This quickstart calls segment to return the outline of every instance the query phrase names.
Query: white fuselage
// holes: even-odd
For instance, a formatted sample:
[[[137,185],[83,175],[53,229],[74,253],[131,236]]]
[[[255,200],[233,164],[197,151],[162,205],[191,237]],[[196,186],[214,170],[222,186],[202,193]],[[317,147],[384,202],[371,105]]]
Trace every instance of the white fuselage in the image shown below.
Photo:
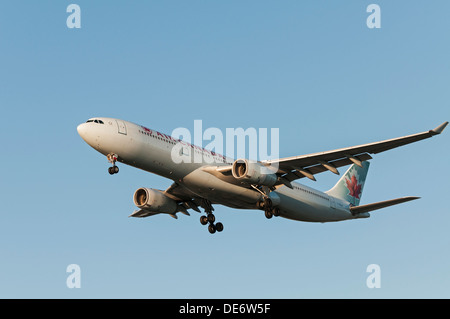
[[[100,117],[79,125],[77,129],[80,135],[88,144],[99,152],[105,155],[113,153],[118,155],[118,161],[123,163],[170,179],[183,186],[195,196],[209,199],[213,203],[241,209],[257,209],[257,205],[262,199],[262,195],[252,188],[244,187],[231,176],[218,176],[217,167],[233,165],[234,160],[190,144],[177,140],[169,136],[133,123],[117,119]],[[354,216],[350,213],[348,202],[342,200],[298,183],[292,183],[293,189],[282,186],[271,192],[272,201],[279,202],[280,216],[295,220],[315,222],[326,222],[367,217],[369,214]],[[203,162],[194,161],[177,163],[172,159],[172,151],[178,141],[192,152],[202,156]]]

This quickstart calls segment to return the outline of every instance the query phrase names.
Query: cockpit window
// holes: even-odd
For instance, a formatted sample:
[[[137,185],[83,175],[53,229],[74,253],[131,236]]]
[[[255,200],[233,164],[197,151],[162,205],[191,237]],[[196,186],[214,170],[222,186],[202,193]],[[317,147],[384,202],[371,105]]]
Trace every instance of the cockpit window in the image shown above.
[[[92,122],[100,124],[104,124],[105,123],[101,120],[93,119],[89,119],[91,120],[86,121],[86,123]]]

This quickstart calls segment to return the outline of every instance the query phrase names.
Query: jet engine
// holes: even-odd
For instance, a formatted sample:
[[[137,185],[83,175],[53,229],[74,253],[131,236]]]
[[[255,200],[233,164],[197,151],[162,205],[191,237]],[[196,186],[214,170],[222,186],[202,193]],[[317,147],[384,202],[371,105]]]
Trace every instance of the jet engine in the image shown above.
[[[177,212],[177,203],[172,199],[166,196],[162,191],[154,189],[140,188],[135,191],[133,198],[135,204],[138,208],[146,210],[157,213],[162,213],[173,214]]]
[[[233,163],[232,168],[232,173],[233,177],[249,184],[253,184],[267,186],[269,187],[274,186],[278,179],[277,176],[273,170],[266,166],[254,161],[250,161],[246,159],[238,159]]]

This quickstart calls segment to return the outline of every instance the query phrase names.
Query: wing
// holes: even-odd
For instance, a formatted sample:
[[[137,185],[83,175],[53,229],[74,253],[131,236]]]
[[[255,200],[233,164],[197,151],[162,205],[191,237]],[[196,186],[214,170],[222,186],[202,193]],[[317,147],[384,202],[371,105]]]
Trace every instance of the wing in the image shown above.
[[[136,217],[140,218],[147,217],[159,214],[159,213],[152,212],[144,209],[140,209],[133,212],[129,217]]]
[[[278,174],[281,174],[280,181],[288,185],[290,181],[305,177],[315,180],[314,175],[329,170],[338,175],[337,167],[345,166],[353,163],[362,166],[361,162],[373,158],[368,154],[376,154],[382,152],[401,146],[429,138],[442,132],[449,123],[445,122],[432,130],[397,138],[366,144],[329,151],[273,160],[263,161],[262,163],[266,165],[278,165]]]
[[[177,183],[173,183],[171,186],[164,191],[164,194],[178,202],[180,205],[186,209],[193,209],[198,212],[200,212],[199,206],[201,206],[202,199],[190,191],[185,187]]]

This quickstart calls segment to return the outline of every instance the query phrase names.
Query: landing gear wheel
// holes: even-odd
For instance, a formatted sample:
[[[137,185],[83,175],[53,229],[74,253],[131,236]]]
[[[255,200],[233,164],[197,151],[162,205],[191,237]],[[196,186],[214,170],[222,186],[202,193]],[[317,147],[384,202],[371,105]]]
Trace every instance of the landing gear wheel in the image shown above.
[[[272,210],[272,201],[271,199],[267,197],[267,198],[264,199],[264,209],[267,210]]]
[[[278,207],[274,207],[272,211],[272,214],[277,217],[280,216],[280,209]]]
[[[108,170],[109,174],[114,175],[112,174],[116,174],[120,171],[119,170],[118,166],[112,166],[114,167],[109,167]]]
[[[215,216],[211,213],[209,214],[208,214],[207,218],[208,222],[213,223],[215,222]]]
[[[219,222],[215,224],[215,227],[218,232],[219,232],[223,231],[223,227],[224,228],[222,223],[220,222]]]
[[[271,210],[266,209],[265,212],[265,216],[267,219],[271,219],[273,216],[273,214]]]
[[[216,231],[216,226],[215,228],[214,224],[210,224],[208,227],[208,231],[212,234],[214,234]]]
[[[204,225],[208,224],[208,218],[205,216],[201,216],[200,218],[200,222],[203,226]]]

